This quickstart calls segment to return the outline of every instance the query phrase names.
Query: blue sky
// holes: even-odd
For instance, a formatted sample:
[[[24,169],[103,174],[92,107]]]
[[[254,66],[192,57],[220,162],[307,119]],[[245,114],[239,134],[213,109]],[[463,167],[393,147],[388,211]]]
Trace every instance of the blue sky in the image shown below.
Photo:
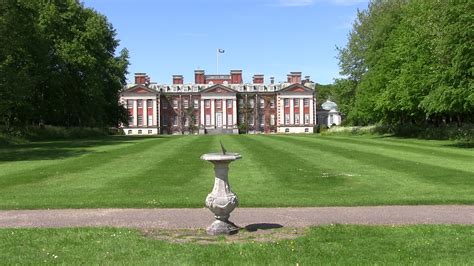
[[[107,16],[117,32],[117,37],[120,41],[120,48],[126,47],[130,53],[130,62],[128,79],[132,81],[134,72],[147,72],[157,83],[171,83],[173,74],[182,74],[186,83],[194,81],[194,69],[204,69],[207,74],[216,74],[216,50],[220,48],[226,51],[220,55],[219,66],[219,74],[227,74],[232,69],[243,69],[244,82],[250,82],[253,74],[264,74],[267,83],[270,76],[274,76],[276,81],[283,81],[290,71],[302,71],[303,76],[310,75],[313,81],[324,84],[332,83],[333,79],[339,76],[335,46],[344,46],[352,23],[356,16],[357,9],[366,9],[368,0],[84,0],[85,7],[90,7]]]

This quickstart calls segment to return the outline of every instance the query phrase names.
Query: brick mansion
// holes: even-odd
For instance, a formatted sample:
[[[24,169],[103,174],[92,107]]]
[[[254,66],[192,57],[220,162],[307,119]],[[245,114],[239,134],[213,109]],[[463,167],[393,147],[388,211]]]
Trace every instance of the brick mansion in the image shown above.
[[[240,132],[251,133],[312,133],[316,122],[315,85],[307,75],[303,80],[300,72],[292,72],[288,74],[285,82],[275,83],[273,76],[267,84],[264,80],[264,75],[254,75],[251,83],[243,83],[242,70],[233,70],[227,75],[206,75],[204,70],[194,70],[194,83],[185,83],[182,75],[173,75],[171,84],[159,84],[151,82],[149,77],[144,73],[135,73],[135,84],[129,84],[122,90],[120,100],[129,113],[129,126],[123,125],[122,128],[127,135],[180,134],[236,134]]]

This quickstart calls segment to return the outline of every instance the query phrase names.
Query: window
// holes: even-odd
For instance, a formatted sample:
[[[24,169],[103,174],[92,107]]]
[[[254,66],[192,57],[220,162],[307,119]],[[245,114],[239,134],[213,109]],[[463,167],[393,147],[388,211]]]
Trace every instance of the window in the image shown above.
[[[260,99],[260,108],[264,108],[265,104],[265,100],[263,99],[264,98]]]
[[[185,126],[189,126],[189,119],[186,117],[182,118],[184,119],[184,124]]]
[[[132,130],[128,130],[128,134],[132,134]]]
[[[289,107],[289,99],[284,99],[284,107]]]
[[[285,133],[289,133],[289,128],[286,128],[285,131]]]
[[[178,117],[177,116],[173,116],[173,126],[177,126],[178,124]]]
[[[166,100],[162,102],[162,105],[163,109],[167,109],[168,107],[168,103]]]
[[[138,130],[138,134],[142,134],[142,130]]]
[[[143,119],[142,115],[139,115],[137,116],[138,126],[142,126],[143,124]]]
[[[248,118],[249,120],[249,125],[252,125],[253,127],[254,123],[254,118],[253,114],[250,114]]]
[[[225,101],[227,102],[227,108],[232,108],[233,102],[233,100],[229,100]]]
[[[294,105],[294,107],[299,107],[299,101],[301,100],[297,99],[293,99]]]
[[[148,115],[148,124],[149,126],[153,125],[153,116],[152,115]]]
[[[151,100],[147,100],[147,108],[153,108],[153,101]]]
[[[205,100],[205,108],[210,108],[210,100]]]
[[[305,98],[304,101],[304,107],[308,107],[309,105],[309,101],[310,99],[309,98]]]
[[[295,114],[294,117],[294,124],[298,125],[300,122],[300,115],[299,114]]]
[[[270,125],[273,126],[275,125],[275,116],[276,115],[272,114],[270,116]]]
[[[187,99],[186,98],[183,102],[184,108],[187,109],[189,108],[189,104]]]
[[[244,123],[244,114],[240,113],[239,116],[239,122],[240,124]]]
[[[255,105],[254,100],[255,99],[250,99],[249,102],[251,108],[254,108]]]
[[[128,122],[129,120],[129,125],[133,125],[134,123],[134,117],[131,115],[130,114],[129,118]]]
[[[164,113],[163,116],[163,126],[167,126],[168,124],[168,114]]]
[[[222,109],[222,100],[216,100],[216,108],[220,109],[221,107]]]
[[[290,124],[290,116],[287,112],[285,115],[285,124]]]
[[[329,125],[332,125],[334,123],[334,119],[333,115],[330,115],[329,118]]]
[[[148,130],[148,134],[152,134],[152,130]]]
[[[195,99],[194,102],[194,108],[197,109],[199,108],[199,101]]]
[[[231,126],[232,124],[233,126],[233,118],[232,114],[228,114],[227,117],[227,125]]]
[[[309,128],[305,128],[305,132],[308,133],[309,132]]]
[[[243,106],[244,104],[244,102],[242,98],[240,99],[239,100],[239,106]]]
[[[206,126],[210,126],[211,124],[211,119],[210,114],[206,114],[205,118],[205,122]]]
[[[132,109],[133,107],[133,101],[132,100],[128,100],[126,101],[127,107],[128,109]]]
[[[306,124],[310,124],[310,118],[309,114],[304,114],[304,123]]]
[[[179,100],[175,99],[173,101],[173,108],[176,108],[174,109],[178,108],[178,101]]]
[[[262,126],[266,125],[265,124],[265,118],[264,114],[260,114],[259,117],[259,124]]]
[[[137,99],[137,104],[138,108],[141,108],[143,103],[141,99],[139,99],[138,101]]]
[[[275,101],[276,100],[272,99],[270,101],[270,108],[274,108],[275,106]]]

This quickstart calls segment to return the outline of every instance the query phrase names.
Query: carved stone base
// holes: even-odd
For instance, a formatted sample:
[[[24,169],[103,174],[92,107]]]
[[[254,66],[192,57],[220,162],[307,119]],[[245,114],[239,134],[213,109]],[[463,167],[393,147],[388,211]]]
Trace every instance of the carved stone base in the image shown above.
[[[207,229],[207,234],[212,235],[217,235],[224,234],[229,235],[237,233],[239,231],[239,227],[238,227],[233,223],[228,220],[223,220],[225,221],[219,220],[215,220]]]

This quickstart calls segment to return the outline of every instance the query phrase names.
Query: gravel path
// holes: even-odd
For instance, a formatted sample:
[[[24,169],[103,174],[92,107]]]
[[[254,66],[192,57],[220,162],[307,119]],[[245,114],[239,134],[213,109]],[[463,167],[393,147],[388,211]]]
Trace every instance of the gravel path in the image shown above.
[[[432,205],[428,206],[385,206],[363,207],[322,207],[300,208],[238,208],[231,214],[231,221],[240,226],[269,227],[305,227],[313,225],[329,224],[333,223],[344,224],[385,225],[420,224],[474,224],[474,206],[462,205]],[[12,210],[0,211],[0,228],[58,227],[101,227],[105,226],[116,227],[143,228],[186,229],[206,228],[214,220],[210,210],[204,209],[66,209],[44,210]]]

